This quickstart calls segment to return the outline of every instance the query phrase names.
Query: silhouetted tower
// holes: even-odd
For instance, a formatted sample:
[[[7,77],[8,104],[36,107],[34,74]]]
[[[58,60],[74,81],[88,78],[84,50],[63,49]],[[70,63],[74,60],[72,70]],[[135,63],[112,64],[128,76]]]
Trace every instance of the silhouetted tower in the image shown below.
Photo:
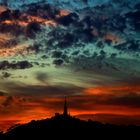
[[[63,115],[65,116],[68,116],[68,111],[67,104],[67,100],[65,96],[64,107]]]

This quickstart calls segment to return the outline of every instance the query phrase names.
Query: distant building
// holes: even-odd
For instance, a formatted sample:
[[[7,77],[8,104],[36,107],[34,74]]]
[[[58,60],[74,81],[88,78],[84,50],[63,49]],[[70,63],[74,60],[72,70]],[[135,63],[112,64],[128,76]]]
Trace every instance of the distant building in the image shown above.
[[[58,116],[60,116],[60,113],[55,113],[56,118]]]
[[[68,114],[68,109],[67,100],[65,96],[64,102],[63,113],[62,114],[58,113],[55,113],[55,117],[61,116],[66,117],[70,116],[69,112]]]

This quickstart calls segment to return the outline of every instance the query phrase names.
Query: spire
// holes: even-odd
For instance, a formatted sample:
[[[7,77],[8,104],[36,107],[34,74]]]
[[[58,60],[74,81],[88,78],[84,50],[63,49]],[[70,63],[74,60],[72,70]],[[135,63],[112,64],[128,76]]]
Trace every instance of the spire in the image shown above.
[[[67,104],[67,100],[65,96],[64,107],[63,115],[65,116],[68,116],[68,111]]]

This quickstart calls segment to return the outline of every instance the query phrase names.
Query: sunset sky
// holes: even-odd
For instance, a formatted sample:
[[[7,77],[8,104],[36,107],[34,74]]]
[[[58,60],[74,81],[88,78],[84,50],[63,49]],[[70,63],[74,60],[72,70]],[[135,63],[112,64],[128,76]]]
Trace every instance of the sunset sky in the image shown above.
[[[35,68],[37,69],[22,70],[18,70],[11,72],[13,76],[7,79],[3,79],[0,84],[1,84],[1,89],[0,104],[1,102],[0,110],[0,114],[1,124],[6,124],[0,127],[7,127],[8,124],[19,123],[24,123],[34,119],[40,119],[50,117],[56,113],[54,112],[62,112],[63,108],[64,96],[68,97],[68,101],[69,111],[71,115],[90,114],[106,114],[129,115],[140,115],[140,84],[138,79],[129,78],[125,77],[123,78],[104,75],[99,75],[89,71],[85,71],[77,72],[73,70],[64,68],[51,68],[49,71],[49,68]]]
[[[104,122],[111,122],[119,124],[123,123],[122,119],[127,118],[125,123],[140,125],[140,57],[139,55],[140,47],[136,48],[131,47],[131,43],[126,44],[131,40],[139,38],[139,30],[133,31],[134,36],[127,34],[131,27],[126,26],[123,33],[117,28],[113,29],[107,24],[111,24],[109,19],[113,18],[113,14],[107,16],[108,12],[100,14],[99,20],[94,14],[96,21],[101,20],[100,26],[102,25],[104,20],[108,19],[109,22],[102,27],[99,27],[93,24],[96,28],[91,28],[90,34],[86,32],[90,30],[80,31],[84,28],[88,28],[90,22],[86,25],[83,23],[87,21],[83,19],[90,13],[87,10],[84,16],[84,10],[78,11],[78,23],[73,22],[71,25],[65,25],[61,18],[69,16],[72,13],[74,13],[73,9],[59,8],[55,11],[55,7],[53,6],[48,10],[53,10],[57,13],[54,18],[50,13],[41,12],[48,15],[47,19],[44,15],[39,14],[35,15],[30,9],[31,4],[24,10],[22,9],[17,19],[13,18],[14,12],[10,12],[10,16],[3,19],[3,13],[10,7],[0,6],[0,87],[0,130],[5,130],[15,124],[28,122],[32,120],[42,119],[53,116],[57,112],[63,112],[64,97],[67,97],[69,110],[69,113],[82,119],[91,119]],[[37,22],[40,26],[33,24],[30,26],[28,25],[33,22]],[[63,43],[70,46],[57,47]],[[140,41],[138,40],[132,43],[132,47],[139,41],[140,46]],[[78,39],[72,39],[72,36],[78,36]],[[73,34],[71,35],[64,36],[67,32]],[[110,46],[106,42],[111,42]],[[118,118],[116,122],[112,119],[115,119]],[[67,40],[63,37],[68,37],[68,40]],[[128,47],[120,46],[120,45],[125,45]],[[40,30],[42,31],[36,32],[36,30]],[[55,44],[59,44],[56,48]],[[31,29],[32,27],[36,29]]]

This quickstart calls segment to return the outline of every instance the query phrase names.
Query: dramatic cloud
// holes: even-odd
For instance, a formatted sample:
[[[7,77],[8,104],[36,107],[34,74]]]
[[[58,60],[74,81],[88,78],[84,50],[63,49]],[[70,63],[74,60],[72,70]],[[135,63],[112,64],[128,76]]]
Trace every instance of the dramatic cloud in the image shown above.
[[[40,119],[53,116],[55,112],[62,112],[64,97],[68,97],[68,104],[71,115],[84,114],[103,114],[136,115],[140,115],[140,57],[139,53],[140,47],[139,30],[139,16],[140,12],[139,5],[135,5],[137,2],[132,2],[127,4],[122,1],[117,2],[113,0],[111,4],[100,5],[96,7],[95,5],[101,3],[96,0],[93,2],[85,0],[83,5],[82,1],[77,2],[72,0],[63,4],[64,7],[69,9],[60,9],[59,6],[62,8],[61,4],[54,2],[51,4],[45,1],[31,4],[33,1],[27,2],[31,5],[26,4],[21,8],[17,7],[23,5],[22,1],[18,0],[15,3],[8,1],[8,7],[0,6],[0,91],[0,124],[6,126],[17,123],[24,123],[34,119]],[[92,9],[88,8],[81,9],[86,6],[94,6]],[[108,1],[102,0],[101,4]],[[115,3],[117,6],[113,7]],[[59,5],[57,7],[53,5]]]
[[[112,92],[104,94],[104,90],[103,89],[103,93],[93,94],[89,94],[83,89],[76,87],[72,86],[66,87],[54,86],[36,86],[38,85],[33,86],[25,85],[23,86],[15,84],[13,88],[13,85],[9,86],[9,92],[14,96],[3,96],[2,101],[3,99],[3,101],[0,106],[0,118],[3,119],[6,115],[8,120],[9,119],[17,119],[19,123],[24,123],[29,121],[33,119],[44,118],[52,116],[55,112],[62,112],[63,108],[64,97],[67,96],[68,98],[68,104],[69,110],[72,115],[83,114],[91,114],[104,113],[115,114],[136,115],[140,115],[140,94],[136,93],[129,93],[119,94],[115,93],[115,94]]]
[[[121,106],[122,105],[127,106],[140,108],[140,94],[135,93],[131,92],[133,93],[129,93],[125,95],[113,97],[110,97],[105,103],[105,104],[120,105]],[[103,101],[102,103],[104,103]]]
[[[8,82],[10,83],[5,83],[4,86],[6,86],[6,89],[9,94],[10,92],[10,95],[23,96],[23,95],[26,96],[32,96],[37,97],[35,96],[48,97],[62,97],[67,96],[78,95],[82,93],[80,92],[84,89],[80,87],[78,87],[74,85],[65,84],[64,86],[60,85],[56,85],[52,86],[48,85],[49,86],[45,85],[28,85],[21,83],[12,83]],[[37,77],[40,79],[38,80],[42,80],[42,74],[41,77]],[[43,83],[45,79],[43,77]]]
[[[43,73],[39,72],[36,74],[36,79],[42,83],[48,84],[47,83],[48,78],[49,80],[49,77],[47,73],[45,73],[41,72]]]
[[[0,96],[2,96],[6,95],[6,93],[2,91],[0,91]]]
[[[12,104],[14,99],[13,98],[12,96],[8,96],[10,97],[5,98],[7,99],[1,104],[6,107],[7,106],[11,105]]]
[[[14,69],[22,69],[31,68],[32,66],[32,64],[31,63],[27,61],[23,61],[13,62],[12,63],[7,61],[1,61],[0,64],[0,70]]]

